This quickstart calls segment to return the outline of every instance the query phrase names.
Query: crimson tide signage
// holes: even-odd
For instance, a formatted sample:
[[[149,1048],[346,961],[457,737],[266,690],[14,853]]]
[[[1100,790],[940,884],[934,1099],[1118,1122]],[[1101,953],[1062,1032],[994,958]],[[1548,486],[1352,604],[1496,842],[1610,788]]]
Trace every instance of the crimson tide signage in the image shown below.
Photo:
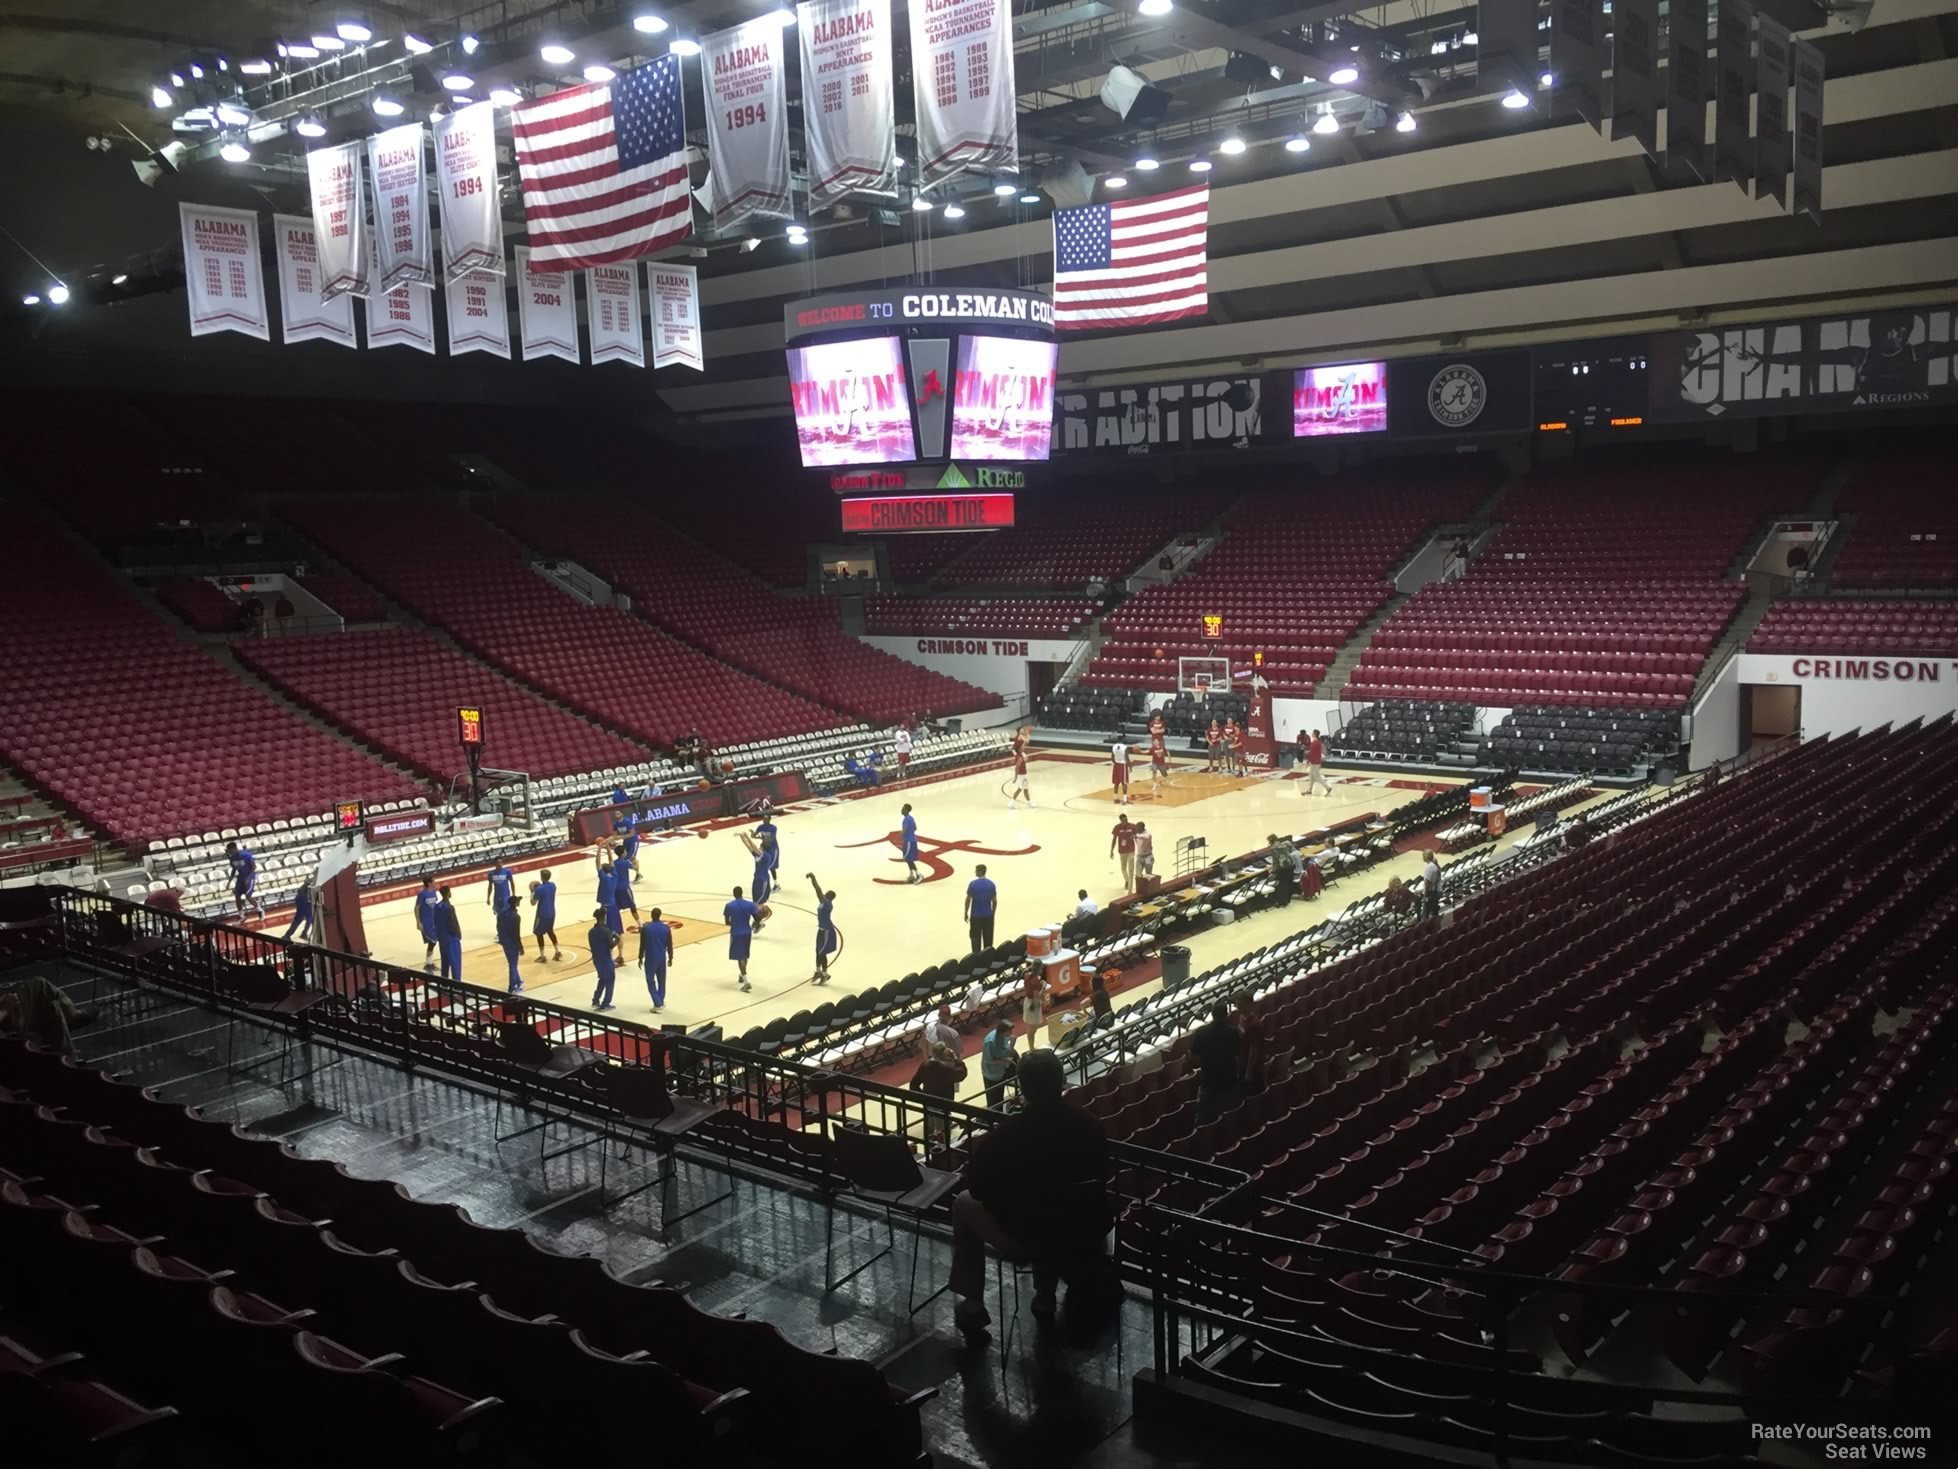
[[[180,213],[191,335],[199,336],[228,331],[270,340],[256,213],[181,203]]]
[[[1388,429],[1387,363],[1378,361],[1299,368],[1294,375],[1293,437],[1298,438],[1382,432]]]
[[[873,496],[841,500],[843,532],[877,534],[909,532],[937,532],[1007,528],[1015,525],[1015,497],[1011,492],[925,496]]]
[[[435,831],[435,819],[433,811],[425,810],[402,811],[367,816],[365,824],[365,836],[370,845],[375,845],[432,835]]]

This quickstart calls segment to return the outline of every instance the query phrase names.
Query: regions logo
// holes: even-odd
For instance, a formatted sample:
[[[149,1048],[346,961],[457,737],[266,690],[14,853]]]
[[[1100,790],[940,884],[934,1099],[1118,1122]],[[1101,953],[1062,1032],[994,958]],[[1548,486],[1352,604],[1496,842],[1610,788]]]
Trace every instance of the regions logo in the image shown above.
[[[1432,378],[1427,395],[1427,405],[1432,418],[1443,427],[1456,429],[1468,427],[1479,417],[1487,404],[1488,394],[1486,382],[1481,372],[1471,365],[1459,363],[1444,367]]]

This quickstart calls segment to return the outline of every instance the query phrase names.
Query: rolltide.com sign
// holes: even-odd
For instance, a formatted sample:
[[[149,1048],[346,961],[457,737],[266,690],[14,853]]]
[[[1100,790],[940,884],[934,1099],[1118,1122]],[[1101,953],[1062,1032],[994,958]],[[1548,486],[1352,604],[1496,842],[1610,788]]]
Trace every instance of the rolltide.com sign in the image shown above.
[[[841,502],[843,531],[856,533],[935,532],[1005,528],[1015,524],[1015,497],[1008,492],[925,496],[882,496],[847,499]]]

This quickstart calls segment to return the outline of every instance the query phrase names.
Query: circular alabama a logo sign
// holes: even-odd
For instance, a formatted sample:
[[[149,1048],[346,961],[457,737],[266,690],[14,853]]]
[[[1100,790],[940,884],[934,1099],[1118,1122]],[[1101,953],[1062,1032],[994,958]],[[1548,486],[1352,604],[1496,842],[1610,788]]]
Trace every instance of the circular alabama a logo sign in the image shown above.
[[[1443,367],[1431,381],[1427,396],[1428,411],[1438,424],[1451,429],[1466,428],[1478,418],[1486,406],[1488,395],[1485,379],[1475,367],[1461,362]]]

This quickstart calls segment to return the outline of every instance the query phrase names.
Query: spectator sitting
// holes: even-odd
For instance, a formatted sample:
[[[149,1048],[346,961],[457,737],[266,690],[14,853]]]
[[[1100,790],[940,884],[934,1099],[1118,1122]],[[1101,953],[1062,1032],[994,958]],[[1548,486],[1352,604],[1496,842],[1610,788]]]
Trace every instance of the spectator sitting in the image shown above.
[[[1096,915],[1099,911],[1098,906],[1090,896],[1086,889],[1080,889],[1078,893],[1077,907],[1074,911],[1074,917],[1090,917]]]
[[[1198,1063],[1197,1121],[1199,1125],[1215,1120],[1237,1102],[1240,1098],[1243,1039],[1230,1017],[1230,1009],[1226,1000],[1218,999],[1214,1005],[1211,1020],[1192,1034],[1189,1053]]]
[[[1045,1318],[1055,1313],[1057,1284],[1065,1278],[1071,1293],[1105,1275],[1104,1240],[1113,1223],[1106,1194],[1111,1155],[1099,1121],[1063,1098],[1064,1070],[1053,1052],[1038,1049],[1023,1058],[1018,1072],[1025,1107],[976,1142],[963,1176],[967,1188],[953,1200],[953,1254],[949,1287],[957,1298],[954,1320],[970,1341],[981,1340],[991,1319],[983,1300],[987,1245],[1011,1260],[1031,1262],[1035,1281],[1034,1315]]]
[[[1304,862],[1299,884],[1301,897],[1306,900],[1316,900],[1324,886],[1324,875],[1317,857]]]
[[[1563,837],[1564,844],[1567,850],[1575,851],[1580,849],[1590,841],[1591,834],[1585,817],[1581,812],[1567,825]]]
[[[1414,908],[1414,895],[1411,889],[1405,886],[1401,878],[1393,876],[1382,895],[1383,903],[1388,911],[1397,916],[1403,916]]]
[[[1098,973],[1093,977],[1090,997],[1093,1015],[1089,1030],[1100,1030],[1112,1027],[1114,1020],[1114,1008],[1102,975]]]

